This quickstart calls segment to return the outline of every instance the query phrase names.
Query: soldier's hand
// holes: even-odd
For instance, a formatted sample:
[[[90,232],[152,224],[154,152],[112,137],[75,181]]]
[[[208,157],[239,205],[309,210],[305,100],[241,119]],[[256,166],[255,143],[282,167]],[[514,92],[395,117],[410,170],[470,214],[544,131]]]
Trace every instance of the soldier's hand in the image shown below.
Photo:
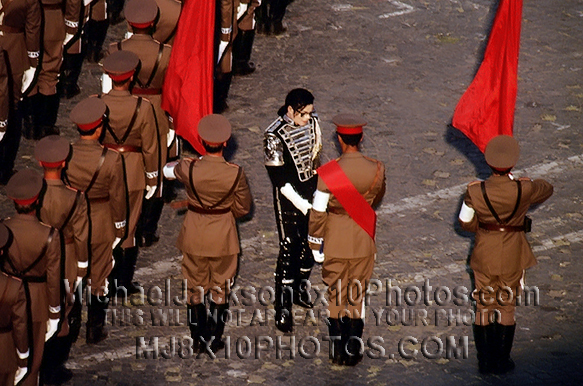
[[[33,67],[28,68],[30,69],[25,70],[24,75],[23,73],[22,85],[21,89],[22,93],[25,93],[31,85],[34,79],[36,69]]]
[[[26,367],[18,367],[17,372],[16,370],[14,381],[14,385],[17,385],[24,377],[28,371],[28,368]]]
[[[112,249],[115,249],[119,243],[120,243],[121,239],[120,237],[116,237],[112,245]]]
[[[5,132],[0,132],[0,143],[2,141],[5,134]]]
[[[172,144],[174,140],[175,136],[175,130],[171,129],[170,129],[167,135],[167,147],[170,147]]]
[[[57,332],[58,328],[59,319],[49,319],[47,322],[47,331],[45,335],[45,342],[47,341]]]
[[[74,34],[66,33],[65,38],[63,42],[63,46],[67,45],[74,36]]]
[[[109,93],[110,90],[111,92],[112,86],[112,79],[106,74],[102,74],[101,80],[102,86],[102,93],[105,94]]]
[[[146,186],[146,190],[147,192],[145,197],[147,201],[148,200],[153,197],[157,189],[157,186],[155,185],[153,186]]]
[[[321,264],[324,262],[325,258],[325,254],[317,250],[312,250],[312,252],[315,262]]]

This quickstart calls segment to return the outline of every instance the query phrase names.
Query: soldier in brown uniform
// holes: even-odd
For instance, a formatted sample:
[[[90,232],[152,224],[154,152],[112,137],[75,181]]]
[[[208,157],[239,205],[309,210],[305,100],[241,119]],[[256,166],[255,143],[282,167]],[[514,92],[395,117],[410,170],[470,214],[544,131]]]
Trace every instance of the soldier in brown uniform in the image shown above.
[[[23,378],[27,371],[27,360],[29,355],[28,338],[27,304],[25,292],[23,284],[21,280],[7,275],[3,272],[0,272],[0,315],[0,362],[2,365],[0,368],[0,385],[5,386],[11,386],[17,383]],[[4,224],[0,223],[0,264],[3,264],[3,260],[12,241],[12,234]]]
[[[22,120],[19,105],[23,92],[29,88],[33,80],[39,57],[42,15],[39,2],[32,0],[15,0],[9,1],[3,0],[0,10],[0,45],[5,51],[9,64],[8,85],[13,94],[9,104],[10,108],[7,121],[3,128],[0,124],[0,134],[3,138],[0,142],[0,184],[6,184],[11,176],[20,141]]]
[[[217,56],[215,60],[216,66],[215,71],[213,97],[213,113],[221,113],[229,107],[226,102],[231,84],[233,67],[232,52],[232,45],[237,33],[237,7],[239,0],[217,0],[215,10],[216,14],[215,21],[215,51]]]
[[[45,341],[51,338],[57,330],[61,311],[60,303],[61,295],[60,287],[61,281],[60,269],[61,251],[59,232],[54,228],[40,222],[35,215],[38,207],[41,193],[44,187],[44,181],[40,174],[30,169],[25,169],[16,173],[10,180],[6,187],[6,195],[14,201],[17,213],[14,217],[7,219],[4,223],[11,231],[13,235],[13,241],[3,262],[2,270],[9,275],[17,277],[23,281],[30,305],[32,325],[32,360],[28,377],[24,381],[23,385],[36,385],[42,360]]]
[[[255,34],[255,9],[262,3],[258,0],[240,0],[237,11],[237,16],[238,32],[233,42],[233,71],[234,75],[244,76],[250,74],[255,71],[255,64],[250,61]]]
[[[177,147],[176,138],[167,114],[161,107],[162,97],[162,88],[167,68],[170,60],[171,46],[154,40],[151,34],[158,12],[158,7],[155,0],[129,0],[124,9],[124,14],[133,33],[131,37],[120,42],[111,44],[109,48],[110,53],[120,50],[134,52],[139,58],[141,63],[139,72],[135,78],[136,84],[131,90],[132,94],[146,98],[151,102],[155,110],[159,134],[160,152],[160,165],[165,165],[168,159],[177,159]],[[150,246],[159,239],[156,233],[158,224],[163,208],[163,200],[160,193],[148,200],[143,200],[142,207],[142,212],[137,226],[136,241],[139,246]],[[103,92],[110,91],[104,88]]]
[[[124,158],[127,177],[129,204],[128,234],[121,246],[122,250],[116,253],[116,264],[118,264],[119,284],[127,289],[129,293],[135,293],[140,291],[140,286],[132,281],[138,254],[138,248],[135,241],[135,234],[137,223],[141,212],[145,189],[145,199],[151,199],[158,190],[159,181],[160,154],[159,137],[155,111],[153,105],[148,99],[130,94],[130,82],[135,78],[134,74],[139,62],[138,56],[131,51],[115,51],[103,61],[103,69],[112,80],[113,87],[110,92],[102,96],[102,100],[108,105],[109,115],[108,125],[102,142],[105,147],[119,151]]]
[[[373,208],[380,202],[385,192],[385,169],[382,162],[369,158],[360,153],[359,148],[363,133],[362,128],[366,123],[361,117],[351,114],[342,114],[333,118],[342,152],[341,157],[324,165],[318,169],[318,184],[309,221],[309,242],[316,261],[323,261],[322,271],[323,281],[328,285],[329,307],[329,331],[331,339],[335,339],[330,352],[330,357],[334,363],[355,366],[362,358],[362,336],[364,325],[364,294],[371,276],[376,256],[375,236],[376,216]]]
[[[57,86],[59,94],[68,99],[72,98],[80,93],[80,89],[77,83],[80,75],[85,54],[82,49],[82,43],[86,18],[89,14],[89,4],[85,4],[84,0],[66,0],[64,20],[66,28],[64,44],[63,60],[60,71],[59,80]]]
[[[177,29],[178,23],[182,8],[182,2],[177,0],[155,0],[158,7],[159,13],[156,19],[152,35],[154,39],[162,43],[172,46]],[[133,34],[131,26],[128,24],[128,31],[125,36],[127,38],[131,37]],[[127,15],[124,9],[124,14],[127,21]]]
[[[182,271],[188,282],[189,299],[188,306],[189,323],[195,351],[204,351],[203,339],[214,353],[225,346],[221,340],[225,325],[225,313],[228,309],[229,288],[233,283],[236,272],[240,247],[235,219],[246,215],[251,209],[252,199],[247,180],[242,168],[236,165],[226,162],[222,155],[224,147],[231,135],[231,126],[227,119],[219,115],[209,115],[201,119],[198,130],[207,154],[198,159],[183,159],[177,163],[168,164],[163,170],[167,178],[176,178],[185,185],[188,197],[188,211],[177,240],[177,246],[183,253]],[[205,298],[210,291],[210,315],[208,321]]]
[[[107,299],[102,297],[108,293],[108,279],[113,267],[112,250],[124,236],[126,227],[126,207],[127,195],[122,156],[116,151],[104,148],[98,141],[104,127],[104,116],[107,107],[103,101],[97,98],[87,98],[75,106],[71,112],[70,119],[75,123],[80,134],[80,139],[72,145],[72,153],[67,166],[66,178],[72,187],[84,192],[89,204],[91,227],[91,257],[89,271],[89,280],[91,300],[88,304],[87,343],[97,343],[108,336],[104,328]]]
[[[172,45],[175,37],[178,22],[182,7],[182,2],[175,0],[156,0],[159,10],[159,17],[156,23],[153,35],[154,39],[163,43],[166,44]]]
[[[29,138],[39,139],[46,135],[60,133],[55,127],[59,105],[59,96],[57,92],[58,77],[63,57],[63,48],[66,35],[65,19],[63,13],[63,0],[41,0],[44,23],[42,53],[42,61],[37,82],[23,101],[24,111],[24,137]]]
[[[97,63],[104,57],[103,46],[107,33],[110,22],[108,17],[106,0],[93,0],[90,5],[89,15],[89,19],[85,25],[85,33],[83,36],[86,42],[86,57],[89,62]]]
[[[469,183],[459,216],[460,225],[466,230],[476,233],[475,242],[470,261],[475,283],[476,319],[473,327],[480,372],[485,373],[492,372],[500,374],[512,370],[515,365],[510,356],[515,330],[515,298],[519,296],[525,269],[535,265],[536,261],[525,235],[530,225],[526,213],[531,205],[542,203],[553,194],[553,186],[542,179],[532,180],[527,177],[515,179],[510,172],[519,158],[519,145],[513,137],[502,135],[494,138],[487,144],[484,157],[494,173],[485,181],[477,181]]]
[[[72,372],[63,366],[68,357],[71,346],[78,336],[81,323],[81,294],[75,297],[74,292],[87,273],[88,263],[89,237],[89,215],[85,195],[80,191],[66,186],[61,179],[63,170],[70,152],[70,143],[64,138],[53,135],[44,138],[36,145],[34,155],[44,169],[44,176],[47,187],[40,212],[39,219],[59,230],[63,244],[64,254],[61,264],[62,274],[66,281],[62,284],[66,287],[62,294],[62,307],[64,311],[64,322],[58,337],[50,340],[45,346],[45,354],[40,378],[47,384],[58,384],[66,382],[72,377]]]

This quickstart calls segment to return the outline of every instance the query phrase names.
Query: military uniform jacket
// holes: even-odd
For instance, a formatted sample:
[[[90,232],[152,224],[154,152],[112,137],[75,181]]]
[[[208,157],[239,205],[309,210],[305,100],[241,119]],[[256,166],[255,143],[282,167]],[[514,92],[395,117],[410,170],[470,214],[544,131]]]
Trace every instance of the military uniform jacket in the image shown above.
[[[22,281],[0,272],[0,363],[2,363],[2,368],[0,372],[4,373],[15,371],[17,367],[15,348],[24,355],[28,350],[28,335],[27,322],[26,299],[24,287]]]
[[[512,232],[490,231],[480,228],[478,223],[497,224],[496,220],[485,202],[479,180],[468,185],[464,201],[466,205],[475,210],[474,219],[467,223],[460,221],[463,228],[472,232],[476,232],[475,243],[470,262],[471,268],[488,275],[500,275],[514,273],[535,265],[536,261],[526,237],[525,232]],[[516,183],[509,175],[493,175],[486,180],[485,185],[488,198],[500,219],[504,220],[508,218],[513,211],[517,200],[518,189]],[[521,178],[517,181],[522,185],[522,192],[520,204],[515,214],[506,225],[513,226],[523,226],[524,218],[529,208],[533,204],[541,203],[552,195],[553,187],[548,182],[539,179],[533,181],[528,178]]]
[[[170,60],[171,49],[170,45],[160,43],[147,34],[134,34],[130,38],[118,43],[112,43],[109,48],[110,53],[117,51],[120,48],[134,53],[139,57],[141,65],[140,70],[137,77],[137,81],[132,91],[133,94],[140,95],[140,89],[157,90],[157,94],[148,94],[142,95],[151,102],[155,110],[162,149],[161,153],[163,157],[162,161],[165,161],[166,149],[166,139],[170,128],[168,119],[166,113],[161,107],[162,99],[161,93],[167,68]]]
[[[103,151],[103,147],[97,141],[80,139],[72,145],[72,153],[71,158],[67,165],[66,173],[68,181],[72,187],[84,192],[89,202],[91,227],[91,236],[90,240],[92,244],[107,243],[112,243],[116,237],[123,237],[125,232],[127,209],[127,193],[124,175],[123,161],[121,155],[114,150],[108,149],[96,179],[88,192],[87,188],[98,167]]]
[[[24,71],[30,67],[37,67],[40,54],[41,40],[41,26],[42,16],[40,4],[39,0],[1,0],[3,11],[0,18],[0,44],[7,52],[14,84],[13,85],[13,92],[14,102],[17,103],[21,95],[22,75]]]
[[[13,217],[5,220],[5,224],[12,232],[14,238],[9,250],[6,259],[10,259],[11,265],[5,260],[3,266],[3,271],[12,276],[19,277],[25,281],[29,279],[29,287],[33,322],[43,322],[49,319],[49,306],[60,310],[60,283],[61,278],[60,271],[60,263],[61,253],[59,232],[54,231],[49,243],[47,244],[52,227],[42,223],[33,215],[23,214],[17,214]],[[36,265],[23,275],[19,273],[30,267],[40,255],[44,255]]]
[[[235,219],[245,215],[250,211],[252,202],[251,194],[245,174],[242,169],[239,176],[239,166],[227,162],[221,157],[205,155],[199,159],[183,159],[176,165],[175,172],[177,179],[183,183],[187,192],[189,205],[202,210],[202,207],[191,189],[190,178],[204,206],[210,207],[226,197],[214,210],[230,209],[230,211],[220,214],[204,214],[189,210],[184,220],[177,242],[177,247],[185,253],[207,257],[216,257],[239,254],[240,250],[239,242]],[[193,167],[191,172],[191,162],[195,162]],[[233,186],[233,191],[229,193]]]
[[[128,191],[144,190],[146,186],[154,186],[158,184],[160,155],[159,140],[155,113],[151,102],[145,98],[141,98],[141,105],[133,125],[126,140],[118,144],[109,130],[113,131],[118,139],[122,140],[127,131],[137,106],[139,97],[133,96],[127,91],[111,90],[108,94],[102,95],[102,100],[107,104],[109,111],[109,127],[104,134],[103,145],[126,146],[135,147],[138,151],[122,151],[126,170]]]
[[[176,32],[178,22],[183,4],[179,1],[173,0],[156,0],[159,10],[159,17],[155,27],[155,31],[153,35],[154,39],[163,43],[172,45]]]
[[[286,117],[278,117],[266,130],[264,134],[264,159],[266,168],[272,184],[274,200],[277,212],[284,212],[293,211],[301,213],[286,197],[282,195],[280,190],[286,183],[290,183],[296,192],[303,198],[311,202],[314,193],[316,188],[317,180],[316,170],[319,165],[319,156],[321,145],[319,124],[317,117],[312,117],[307,125],[303,127],[296,126]]]
[[[337,258],[360,258],[370,256],[376,253],[375,241],[348,215],[335,197],[331,194],[328,203],[328,212],[310,211],[309,234],[310,248],[318,250],[320,246],[313,242],[323,238],[325,256]],[[364,197],[369,204],[374,207],[380,202],[385,192],[385,169],[382,162],[366,157],[360,152],[344,153],[337,161],[341,168],[360,194]],[[318,177],[318,190],[325,193],[331,193],[320,176]]]
[[[65,277],[72,286],[77,276],[85,276],[86,272],[84,269],[78,273],[78,267],[80,262],[82,266],[87,266],[88,259],[89,239],[89,216],[85,195],[80,191],[68,187],[60,180],[46,180],[47,185],[47,189],[44,195],[42,207],[40,211],[40,220],[60,230],[66,246],[65,257]]]

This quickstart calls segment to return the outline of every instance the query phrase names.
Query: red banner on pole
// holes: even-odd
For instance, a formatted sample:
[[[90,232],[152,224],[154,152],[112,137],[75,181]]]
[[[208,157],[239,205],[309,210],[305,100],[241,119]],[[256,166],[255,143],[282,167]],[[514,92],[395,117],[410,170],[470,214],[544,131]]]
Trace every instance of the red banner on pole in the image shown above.
[[[463,133],[483,152],[490,139],[498,135],[513,135],[513,126],[517,89],[517,76],[521,26],[522,0],[500,0],[485,52],[484,59],[474,79],[457,104],[452,121],[452,125]]]
[[[165,78],[162,96],[162,108],[172,116],[176,133],[190,143],[196,151],[203,155],[205,151],[198,135],[197,126],[200,119],[213,111],[213,71],[215,7],[215,1],[207,1],[189,0],[184,2],[173,46],[169,65]]]

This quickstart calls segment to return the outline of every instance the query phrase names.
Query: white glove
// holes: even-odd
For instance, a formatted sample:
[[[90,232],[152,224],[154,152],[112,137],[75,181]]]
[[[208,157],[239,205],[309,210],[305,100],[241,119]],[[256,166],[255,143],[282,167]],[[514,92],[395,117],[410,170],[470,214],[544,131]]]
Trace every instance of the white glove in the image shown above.
[[[315,262],[319,263],[319,264],[323,263],[325,259],[325,255],[319,251],[317,250],[312,250],[312,252]]]
[[[69,42],[74,36],[74,34],[66,33],[65,38],[63,44],[63,45],[67,45]]]
[[[49,319],[47,322],[47,331],[45,337],[45,342],[49,340],[57,331],[58,327],[59,319]]]
[[[313,207],[309,202],[298,194],[294,189],[290,183],[286,183],[280,190],[283,195],[299,210],[305,215],[309,212],[307,211]]]
[[[14,381],[14,385],[17,385],[24,377],[28,371],[28,368],[26,367],[19,367],[16,372],[15,375]]]
[[[116,237],[112,245],[112,249],[115,249],[118,244],[120,243],[121,239],[122,238]]]
[[[0,140],[1,142],[5,134],[5,132],[0,132]]]
[[[175,136],[175,130],[171,129],[170,129],[167,135],[167,147],[170,147],[174,140]]]
[[[224,52],[227,46],[228,46],[228,42],[224,41],[220,41],[218,55],[217,63],[220,63],[221,60]]]
[[[31,67],[25,71],[23,75],[22,84],[21,90],[23,93],[29,88],[33,81],[36,69],[37,68]]]
[[[166,164],[163,168],[163,173],[164,177],[170,180],[176,179],[175,170],[175,168],[178,163],[178,161],[174,161]]]
[[[145,197],[147,201],[148,200],[153,197],[157,189],[157,188],[156,184],[155,186],[146,186],[146,190],[147,192]]]
[[[133,35],[133,33],[129,31],[127,31],[124,36],[124,39],[128,39],[132,37]]]
[[[101,78],[102,87],[102,92],[103,94],[107,94],[112,88],[112,80],[108,75],[104,73]]]

